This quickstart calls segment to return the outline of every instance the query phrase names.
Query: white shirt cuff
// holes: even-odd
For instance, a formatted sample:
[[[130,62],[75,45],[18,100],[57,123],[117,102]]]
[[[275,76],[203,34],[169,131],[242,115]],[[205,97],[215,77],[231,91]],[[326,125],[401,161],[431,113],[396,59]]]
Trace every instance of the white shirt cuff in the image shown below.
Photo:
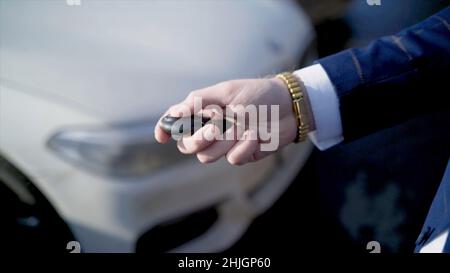
[[[447,229],[440,235],[420,249],[419,253],[443,253],[444,251],[445,246],[449,233],[449,229]]]
[[[314,64],[314,65],[295,71],[294,75],[300,78],[304,84],[311,106],[316,129],[308,134],[312,142],[321,150],[325,150],[343,141],[343,133],[339,105],[339,100],[336,94],[334,86],[323,68],[320,64]]]

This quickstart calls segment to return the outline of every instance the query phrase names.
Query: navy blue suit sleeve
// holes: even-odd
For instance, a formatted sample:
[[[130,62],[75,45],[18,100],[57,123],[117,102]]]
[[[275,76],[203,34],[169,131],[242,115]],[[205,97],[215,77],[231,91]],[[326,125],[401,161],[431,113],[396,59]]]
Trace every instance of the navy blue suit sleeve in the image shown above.
[[[344,139],[350,141],[384,128],[393,126],[417,115],[450,107],[450,94],[449,89],[450,75],[450,6],[418,24],[408,28],[395,35],[380,38],[374,41],[366,47],[349,49],[316,61],[324,67],[336,90],[339,100]]]

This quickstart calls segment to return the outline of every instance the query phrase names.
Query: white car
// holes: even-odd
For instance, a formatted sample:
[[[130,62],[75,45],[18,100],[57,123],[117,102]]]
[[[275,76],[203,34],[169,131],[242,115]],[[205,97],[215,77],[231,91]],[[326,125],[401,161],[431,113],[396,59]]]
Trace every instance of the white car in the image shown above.
[[[30,248],[66,251],[74,245],[85,252],[131,252],[138,251],[213,252],[225,250],[240,238],[254,218],[268,209],[290,184],[301,169],[312,149],[310,142],[292,146],[259,162],[240,167],[232,166],[223,160],[207,165],[200,164],[195,157],[179,154],[174,143],[159,145],[153,138],[153,126],[167,107],[183,99],[190,91],[225,80],[244,77],[258,77],[298,67],[311,48],[314,37],[313,27],[298,5],[290,1],[261,0],[243,1],[109,1],[63,0],[17,1],[1,0],[0,5],[0,191],[3,227],[9,227],[0,234],[1,240],[12,240],[19,251]]]

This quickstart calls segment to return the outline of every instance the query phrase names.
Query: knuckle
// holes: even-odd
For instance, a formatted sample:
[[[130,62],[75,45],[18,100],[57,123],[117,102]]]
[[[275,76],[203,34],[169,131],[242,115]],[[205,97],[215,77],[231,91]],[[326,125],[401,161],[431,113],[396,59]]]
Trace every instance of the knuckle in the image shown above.
[[[187,97],[186,96],[186,101],[188,102],[193,101],[193,100],[195,96],[195,91],[191,91],[191,93],[190,91]]]
[[[197,91],[190,91],[187,97],[189,98],[193,98],[195,96],[196,92]]]
[[[200,95],[198,91],[191,91],[186,98],[186,102],[189,104],[195,103],[194,102],[195,98],[200,97]]]
[[[225,81],[220,83],[219,83],[218,87],[222,90],[226,92],[230,92],[234,89],[235,85],[233,81]]]
[[[176,113],[177,107],[176,105],[171,105],[173,106],[170,106],[167,112],[167,114],[171,114],[174,115]],[[162,119],[165,115],[162,117],[161,117]]]

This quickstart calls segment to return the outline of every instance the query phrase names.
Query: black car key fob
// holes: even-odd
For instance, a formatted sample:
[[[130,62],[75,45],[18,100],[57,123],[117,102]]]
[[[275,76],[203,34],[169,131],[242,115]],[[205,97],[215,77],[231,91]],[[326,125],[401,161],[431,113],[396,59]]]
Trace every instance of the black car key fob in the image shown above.
[[[231,123],[225,119],[219,120],[212,120],[209,118],[196,115],[192,115],[187,117],[173,117],[168,115],[162,118],[159,125],[164,131],[170,135],[176,134],[177,135],[193,135],[195,131],[204,126],[208,123],[212,122],[217,125],[222,132],[228,128]]]

